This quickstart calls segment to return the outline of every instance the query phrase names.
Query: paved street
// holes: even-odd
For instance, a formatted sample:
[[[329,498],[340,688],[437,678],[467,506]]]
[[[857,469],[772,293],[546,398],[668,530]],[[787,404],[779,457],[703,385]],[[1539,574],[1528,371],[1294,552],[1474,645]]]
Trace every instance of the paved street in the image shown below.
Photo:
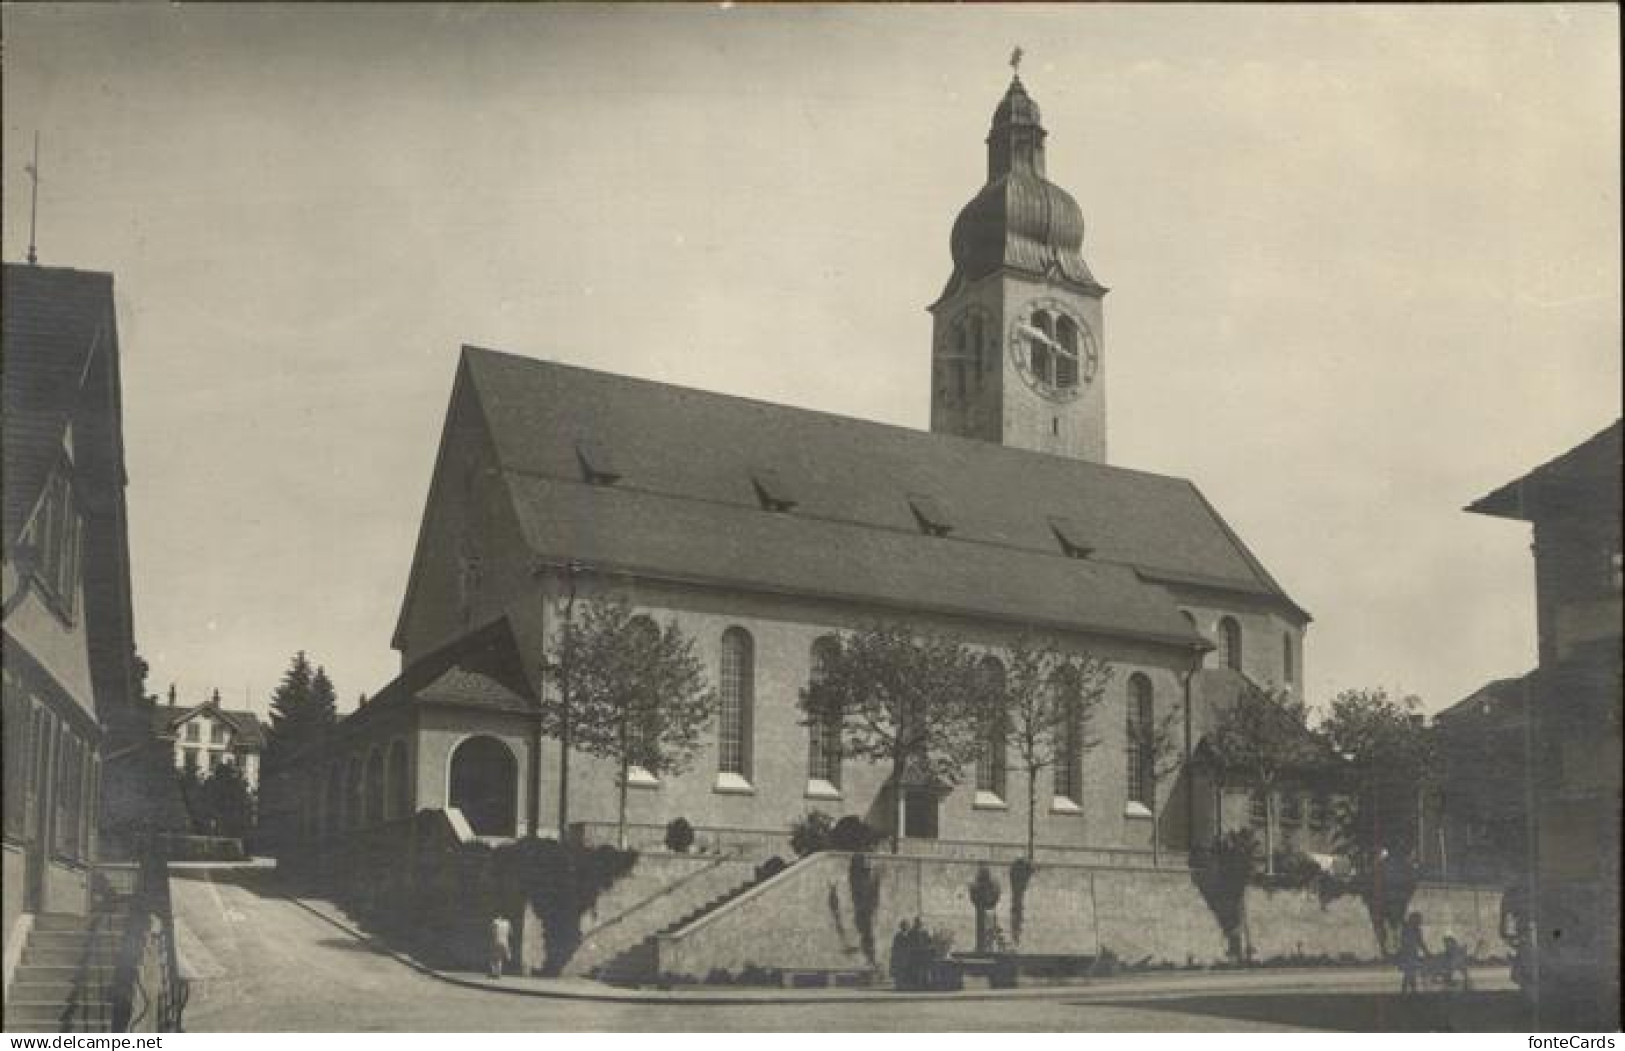
[[[1279,980],[1262,975],[1257,990],[1236,991],[1235,975],[1223,983],[1224,992],[1204,992],[1195,978],[1157,988],[1156,979],[1047,997],[1002,1001],[904,1001],[741,1005],[623,1004],[536,998],[463,988],[420,974],[276,893],[274,873],[266,870],[194,869],[176,872],[172,884],[183,969],[193,974],[194,991],[185,1022],[191,1031],[1130,1031],[1289,1031],[1310,1029],[1360,1031],[1432,1029],[1517,1030],[1527,1025],[1514,994],[1499,991],[1463,997],[1428,996],[1408,1001],[1370,988],[1369,974],[1356,992],[1338,991],[1335,973],[1305,979],[1312,987],[1282,988]]]

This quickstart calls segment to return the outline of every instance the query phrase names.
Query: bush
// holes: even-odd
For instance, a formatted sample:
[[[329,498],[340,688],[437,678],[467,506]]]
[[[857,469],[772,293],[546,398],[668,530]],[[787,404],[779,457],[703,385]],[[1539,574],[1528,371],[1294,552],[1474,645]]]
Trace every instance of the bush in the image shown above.
[[[866,852],[887,837],[885,833],[867,824],[862,818],[855,815],[846,815],[836,822],[828,837],[829,849],[853,852]]]
[[[800,820],[792,824],[790,840],[793,851],[799,856],[805,856],[829,849],[831,836],[834,824],[828,815],[818,810],[812,810]]]
[[[692,825],[683,817],[677,817],[666,826],[665,835],[665,845],[675,853],[687,853],[694,843],[695,835]]]

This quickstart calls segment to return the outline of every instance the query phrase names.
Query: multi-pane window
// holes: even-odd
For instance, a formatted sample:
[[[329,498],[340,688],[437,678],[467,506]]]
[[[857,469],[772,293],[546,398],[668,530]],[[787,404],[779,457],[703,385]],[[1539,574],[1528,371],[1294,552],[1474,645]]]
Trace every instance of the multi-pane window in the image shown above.
[[[1225,666],[1237,672],[1242,671],[1242,636],[1240,626],[1233,618],[1225,617],[1220,622],[1220,632]]]
[[[1293,639],[1290,633],[1283,633],[1282,640],[1282,655],[1283,683],[1289,685],[1295,682],[1296,674],[1294,659]]]
[[[62,613],[72,617],[78,588],[82,523],[74,502],[71,485],[66,474],[59,472],[52,476],[46,487],[40,508],[28,528],[27,539],[37,553],[37,577],[49,592]]]
[[[1051,687],[1055,692],[1059,722],[1055,736],[1054,796],[1076,804],[1082,804],[1082,710],[1079,682],[1075,668],[1063,667],[1056,675]]]
[[[56,776],[56,815],[53,848],[58,855],[73,858],[79,857],[84,801],[84,765],[86,754],[84,743],[72,735],[63,725],[59,730]]]
[[[219,723],[214,723],[210,729],[210,740],[212,744],[220,745],[225,743],[226,739],[226,733],[224,725]]]
[[[185,730],[185,740],[192,742],[200,741],[200,729],[197,722],[187,723]]]
[[[1281,798],[1281,816],[1283,824],[1295,826],[1301,823],[1303,817],[1302,798],[1298,792],[1285,792]]]
[[[1002,798],[1007,794],[1007,721],[1002,699],[1006,677],[1003,665],[997,658],[989,655],[981,663],[980,672],[983,677],[984,709],[981,727],[983,738],[977,761],[977,789]]]
[[[197,770],[199,762],[199,750],[195,748],[187,748],[183,750],[183,765],[186,770],[193,771]]]
[[[1268,823],[1268,801],[1266,793],[1260,790],[1256,790],[1250,794],[1249,805],[1249,820],[1254,827],[1262,829]]]
[[[1326,796],[1317,792],[1311,799],[1309,810],[1309,826],[1316,831],[1325,831],[1329,825],[1329,805]]]
[[[718,765],[718,771],[748,778],[750,758],[749,746],[754,689],[754,656],[751,636],[744,629],[733,627],[722,633],[721,648]]]
[[[836,788],[841,786],[841,720],[839,713],[827,712],[809,726],[809,740],[808,775],[810,780],[820,780]],[[828,661],[832,659],[836,642],[824,636],[813,643],[811,651],[810,682],[815,686],[824,680]]]
[[[1137,673],[1129,679],[1126,709],[1126,783],[1128,800],[1147,806],[1151,806],[1154,790],[1154,750],[1152,738],[1154,731],[1154,698],[1151,683],[1145,675]]]

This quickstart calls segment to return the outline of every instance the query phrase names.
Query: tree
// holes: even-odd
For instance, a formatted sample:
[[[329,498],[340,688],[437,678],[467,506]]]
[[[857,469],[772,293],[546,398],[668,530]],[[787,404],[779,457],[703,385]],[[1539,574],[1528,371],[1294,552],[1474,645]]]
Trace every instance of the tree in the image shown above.
[[[1009,647],[1003,683],[981,676],[993,694],[986,698],[985,717],[1001,718],[1005,739],[1024,773],[1027,796],[1026,858],[1034,861],[1037,803],[1037,780],[1042,771],[1075,758],[1066,754],[1074,743],[1083,754],[1098,746],[1099,740],[1087,732],[1099,707],[1113,672],[1109,665],[1087,654],[1077,658],[1024,634]]]
[[[1324,755],[1308,726],[1307,706],[1290,692],[1248,683],[1240,690],[1232,706],[1221,715],[1208,740],[1222,768],[1243,774],[1250,787],[1262,795],[1265,805],[1265,872],[1274,874],[1274,801],[1277,788],[1289,777],[1316,763]]]
[[[301,650],[295,654],[281,682],[272,695],[270,705],[270,726],[264,754],[264,762],[268,772],[279,770],[301,751],[321,741],[337,720],[334,688],[323,668],[312,669],[305,651]]]
[[[897,852],[904,824],[905,785],[912,784],[954,785],[977,752],[978,700],[986,695],[973,653],[957,638],[945,634],[916,633],[903,624],[881,624],[834,639],[825,656],[819,679],[800,692],[805,726],[838,727],[841,753],[889,765],[896,812],[890,838],[893,852]]]
[[[1175,704],[1159,718],[1144,721],[1133,718],[1128,720],[1128,746],[1139,750],[1141,775],[1147,780],[1145,805],[1151,811],[1153,866],[1160,866],[1160,826],[1164,811],[1159,801],[1158,788],[1167,779],[1176,775],[1188,760],[1183,722],[1184,704]]]
[[[556,688],[542,706],[542,731],[561,740],[561,755],[573,748],[615,763],[619,771],[618,842],[625,849],[627,796],[630,772],[635,766],[653,775],[681,772],[699,745],[701,731],[710,721],[716,706],[715,693],[708,685],[693,641],[671,620],[662,628],[620,599],[605,598],[586,601],[576,610],[573,595],[558,622],[545,667]],[[560,830],[567,828],[566,764],[561,762]]]
[[[1421,808],[1426,790],[1434,784],[1438,766],[1435,736],[1425,722],[1420,700],[1414,696],[1392,699],[1383,688],[1342,690],[1334,699],[1321,727],[1333,750],[1347,762],[1346,774],[1355,791],[1337,814],[1339,843],[1351,855],[1360,871],[1371,873],[1382,856],[1420,861]]]
[[[210,834],[241,839],[251,831],[254,823],[254,802],[253,795],[236,763],[224,762],[217,764],[200,786],[198,794],[203,822]]]

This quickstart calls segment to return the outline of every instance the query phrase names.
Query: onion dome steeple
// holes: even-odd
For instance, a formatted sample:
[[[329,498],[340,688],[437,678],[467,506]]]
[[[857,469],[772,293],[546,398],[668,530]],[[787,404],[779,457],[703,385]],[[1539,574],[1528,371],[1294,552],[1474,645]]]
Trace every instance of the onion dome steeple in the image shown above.
[[[1045,178],[1044,130],[1038,106],[1016,75],[996,108],[987,140],[987,183],[962,210],[954,225],[950,241],[955,270],[943,294],[945,298],[966,283],[1003,269],[1059,281],[1087,293],[1100,294],[1106,290],[1096,282],[1081,253],[1085,227],[1081,209],[1071,195]]]

